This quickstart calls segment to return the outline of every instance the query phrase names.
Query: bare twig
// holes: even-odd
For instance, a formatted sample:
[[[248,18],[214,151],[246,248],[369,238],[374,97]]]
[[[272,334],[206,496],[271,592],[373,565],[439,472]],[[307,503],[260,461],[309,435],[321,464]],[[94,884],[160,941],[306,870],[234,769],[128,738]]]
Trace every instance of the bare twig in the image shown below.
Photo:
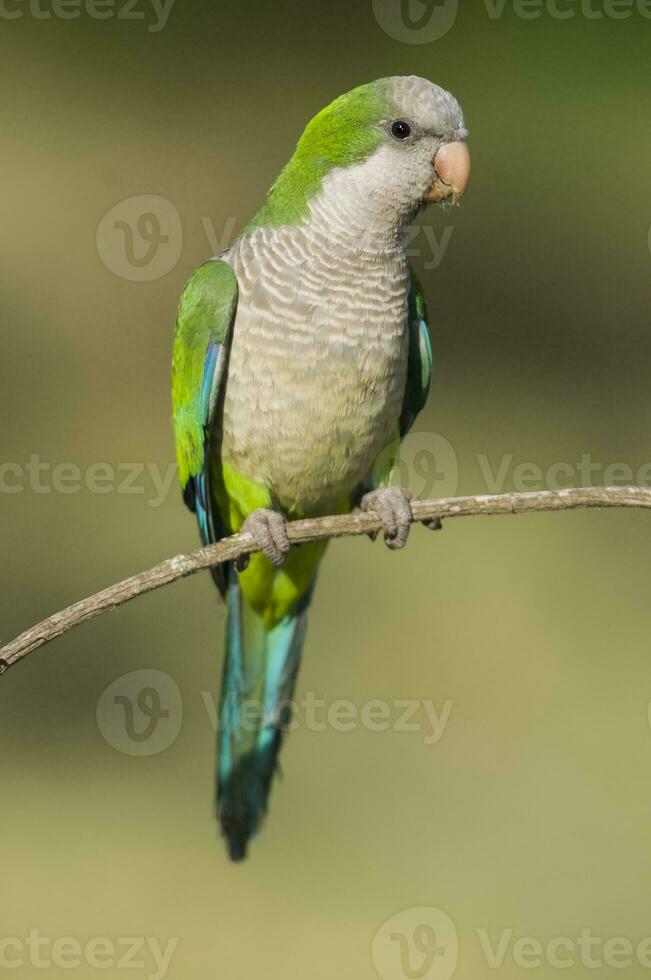
[[[176,580],[257,550],[252,536],[247,533],[235,535],[195,551],[168,559],[148,570],[117,583],[58,612],[27,630],[0,650],[0,674],[27,655],[55,638],[106,610],[114,608],[142,594],[155,590]],[[593,507],[630,507],[651,509],[651,488],[631,487],[574,488],[558,491],[543,491],[421,500],[413,500],[412,507],[414,522],[432,522],[459,516],[516,514]],[[337,537],[361,535],[381,531],[381,521],[372,513],[357,513],[295,521],[288,523],[288,537],[293,544]]]

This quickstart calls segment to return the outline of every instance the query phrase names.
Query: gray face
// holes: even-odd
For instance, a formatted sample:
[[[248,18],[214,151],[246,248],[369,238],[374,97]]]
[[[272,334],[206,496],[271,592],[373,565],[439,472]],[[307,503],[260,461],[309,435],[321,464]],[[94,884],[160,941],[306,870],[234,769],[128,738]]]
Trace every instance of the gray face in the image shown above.
[[[442,147],[448,144],[458,144],[465,141],[468,135],[462,111],[456,99],[448,92],[427,80],[416,76],[398,76],[390,79],[391,114],[377,123],[386,138],[369,162],[369,169],[373,169],[372,182],[378,197],[395,202],[403,220],[407,219],[426,202],[443,199],[432,195],[432,188],[438,177],[434,162]]]
[[[396,111],[395,120],[385,120],[386,129],[390,133],[392,121],[405,121],[411,129],[411,134],[405,142],[414,142],[420,138],[428,137],[443,141],[465,140],[468,135],[462,111],[456,99],[450,93],[425,79],[415,76],[398,76],[390,80],[392,100]]]
[[[447,200],[458,201],[465,188],[469,171],[469,154],[464,143],[467,133],[461,108],[452,95],[431,82],[415,76],[399,77],[378,80],[382,116],[366,123],[382,136],[377,145],[362,161],[334,167],[324,176],[320,189],[308,202],[312,221],[319,223],[332,236],[334,230],[350,239],[371,238],[376,242],[393,243],[424,204]]]

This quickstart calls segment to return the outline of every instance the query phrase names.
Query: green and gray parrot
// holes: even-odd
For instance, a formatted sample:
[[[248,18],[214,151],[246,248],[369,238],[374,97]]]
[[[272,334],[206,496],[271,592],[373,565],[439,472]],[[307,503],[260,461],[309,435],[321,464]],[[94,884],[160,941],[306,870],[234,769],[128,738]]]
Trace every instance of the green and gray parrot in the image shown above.
[[[327,546],[323,541],[290,549],[285,522],[295,519],[347,512],[356,506],[379,514],[388,546],[399,549],[406,543],[411,517],[409,494],[390,484],[393,450],[426,402],[430,383],[431,357],[425,302],[406,255],[406,229],[426,203],[456,200],[464,193],[470,169],[466,127],[460,105],[450,93],[421,77],[384,77],[338,97],[309,122],[290,160],[272,186],[261,209],[228,251],[198,267],[186,285],[180,303],[173,353],[173,413],[180,479],[187,505],[195,512],[205,544],[239,531],[251,532],[260,549],[245,566],[221,566],[212,575],[227,604],[226,648],[221,699],[216,807],[232,860],[242,859],[264,816],[293,693],[318,566]]]

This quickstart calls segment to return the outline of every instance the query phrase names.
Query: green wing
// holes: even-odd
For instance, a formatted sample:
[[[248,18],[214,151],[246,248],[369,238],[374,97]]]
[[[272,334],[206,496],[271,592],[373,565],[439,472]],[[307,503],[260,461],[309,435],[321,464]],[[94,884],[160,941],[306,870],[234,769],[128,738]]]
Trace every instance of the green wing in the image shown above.
[[[214,539],[208,485],[206,445],[223,380],[237,303],[238,289],[237,279],[231,267],[222,260],[212,259],[198,268],[188,282],[181,297],[174,342],[172,396],[179,476],[185,499],[191,509],[196,511],[203,539],[209,541]]]
[[[421,286],[412,269],[411,274],[411,286],[408,304],[409,350],[406,387],[399,425],[401,439],[407,434],[417,416],[425,405],[430,388],[432,368],[432,357],[426,306]]]

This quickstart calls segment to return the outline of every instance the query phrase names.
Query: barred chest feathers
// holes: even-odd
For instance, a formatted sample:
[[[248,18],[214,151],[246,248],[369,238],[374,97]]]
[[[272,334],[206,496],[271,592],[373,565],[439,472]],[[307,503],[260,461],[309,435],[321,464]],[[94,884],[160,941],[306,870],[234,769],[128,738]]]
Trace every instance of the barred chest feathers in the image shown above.
[[[408,351],[407,312],[410,276],[401,233],[387,222],[348,206],[344,194],[321,195],[312,203],[310,220],[299,226],[261,227],[238,241],[227,256],[239,280],[239,297],[228,369],[222,420],[222,457],[248,478],[268,485],[284,510],[300,514],[319,514],[339,504],[370,471],[397,428],[405,389]]]

